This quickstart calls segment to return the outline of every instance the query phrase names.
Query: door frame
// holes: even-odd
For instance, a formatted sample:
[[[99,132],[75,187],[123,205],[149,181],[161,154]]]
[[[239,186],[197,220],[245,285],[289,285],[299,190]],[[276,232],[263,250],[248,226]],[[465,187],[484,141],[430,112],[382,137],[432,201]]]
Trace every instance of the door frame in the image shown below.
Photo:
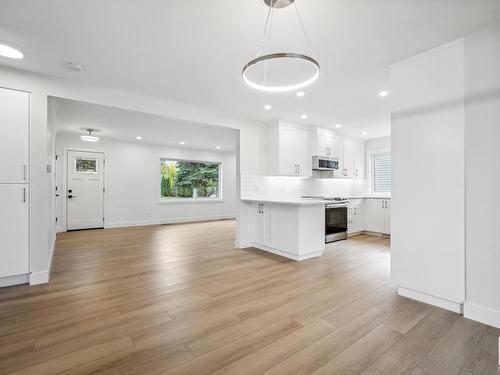
[[[103,204],[104,228],[106,228],[107,214],[107,203],[106,194],[108,190],[107,186],[106,171],[106,153],[102,151],[85,148],[73,147],[64,147],[63,154],[63,179],[62,184],[61,197],[63,197],[62,205],[62,209],[63,231],[67,232],[67,196],[66,198],[67,192],[68,180],[67,182],[68,174],[68,154],[70,151],[79,152],[83,152],[98,153],[103,155],[103,184],[104,188],[103,197]]]

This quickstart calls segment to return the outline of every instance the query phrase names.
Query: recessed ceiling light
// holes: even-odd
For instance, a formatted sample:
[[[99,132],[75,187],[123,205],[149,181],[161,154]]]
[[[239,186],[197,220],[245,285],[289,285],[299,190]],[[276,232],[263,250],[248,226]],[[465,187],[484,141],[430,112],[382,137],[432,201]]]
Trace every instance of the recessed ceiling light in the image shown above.
[[[335,127],[337,128],[341,128],[342,126],[342,124],[338,123],[340,124],[336,124]]]
[[[377,94],[381,97],[385,97],[388,96],[388,91],[384,91],[386,90],[379,92],[379,94]]]
[[[308,115],[304,114],[300,117],[303,119],[307,119],[308,117]]]
[[[302,91],[298,91],[296,94],[297,97],[302,97],[306,94]]]
[[[186,143],[184,141],[180,141],[180,144],[183,145]]]
[[[136,136],[136,137],[137,140],[141,140],[143,138],[140,136]]]
[[[221,147],[220,146],[216,146],[216,149],[219,150],[220,150]]]
[[[265,105],[264,108],[266,110],[271,110],[272,108],[272,106],[270,105]]]
[[[367,135],[368,134],[367,131],[363,131],[362,134],[363,135]]]
[[[21,59],[25,56],[24,55],[20,50],[8,45],[0,43],[0,56],[1,56],[14,59]]]
[[[91,133],[95,130],[93,129],[87,129],[88,135],[84,135],[80,136],[80,137],[82,141],[93,142],[97,142],[99,141],[99,137],[91,135],[93,134]]]

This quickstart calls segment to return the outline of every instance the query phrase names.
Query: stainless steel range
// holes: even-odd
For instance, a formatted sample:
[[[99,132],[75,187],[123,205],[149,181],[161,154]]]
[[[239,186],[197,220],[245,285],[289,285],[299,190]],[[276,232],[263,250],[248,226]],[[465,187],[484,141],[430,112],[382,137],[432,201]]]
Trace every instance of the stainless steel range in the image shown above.
[[[325,242],[327,243],[342,240],[347,238],[347,224],[348,226],[347,208],[350,199],[343,197],[308,196],[302,196],[302,198],[309,198],[325,200],[326,203],[325,208]]]

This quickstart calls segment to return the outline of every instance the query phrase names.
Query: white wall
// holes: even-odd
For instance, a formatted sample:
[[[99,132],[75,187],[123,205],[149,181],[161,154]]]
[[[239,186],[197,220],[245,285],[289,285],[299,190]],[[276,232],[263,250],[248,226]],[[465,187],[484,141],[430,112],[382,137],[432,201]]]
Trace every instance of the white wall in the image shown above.
[[[236,157],[234,153],[204,151],[185,148],[179,148],[165,147],[138,142],[128,142],[102,138],[96,145],[81,141],[78,135],[73,133],[58,133],[57,138],[58,155],[62,155],[59,170],[64,170],[66,163],[66,149],[98,151],[105,153],[106,162],[105,173],[105,227],[115,227],[164,223],[230,218],[235,218],[237,213],[236,170]],[[177,203],[159,203],[159,186],[160,182],[159,173],[160,157],[221,162],[221,171],[222,201],[209,202]],[[66,223],[64,199],[61,211],[56,214],[62,219],[60,223]],[[66,192],[66,184],[62,172],[58,177],[58,184]]]
[[[466,210],[467,214],[466,227],[466,301],[463,315],[500,328],[500,226],[499,222],[500,206],[500,39],[500,24],[493,27],[467,36],[465,40],[465,107],[466,125],[465,129],[466,173]]]
[[[258,174],[264,172],[267,156],[264,144],[265,124],[258,122],[244,119],[207,109],[140,95],[73,82],[42,75],[29,73],[0,66],[0,86],[32,92],[31,137],[31,267],[34,275],[39,274],[43,276],[33,278],[32,282],[43,282],[48,280],[52,250],[50,238],[55,230],[55,224],[49,208],[54,205],[54,192],[49,191],[51,175],[47,174],[46,165],[53,161],[48,159],[50,147],[47,119],[47,104],[49,96],[53,96],[159,115],[165,117],[238,129],[240,133],[239,150],[236,157],[237,167],[242,174]]]
[[[398,285],[400,293],[456,311],[460,310],[465,297],[464,262],[465,251],[464,156],[464,78],[463,43],[461,40],[391,66],[391,95],[393,108],[391,118],[392,157],[393,175],[391,218],[391,271],[394,282]]]

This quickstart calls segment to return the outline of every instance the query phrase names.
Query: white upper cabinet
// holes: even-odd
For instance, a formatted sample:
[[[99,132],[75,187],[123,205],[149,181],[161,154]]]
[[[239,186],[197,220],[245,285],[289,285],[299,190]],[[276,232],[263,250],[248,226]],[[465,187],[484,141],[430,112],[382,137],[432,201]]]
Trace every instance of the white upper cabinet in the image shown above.
[[[30,94],[25,92],[2,88],[0,88],[0,127],[2,134],[0,138],[0,183],[28,183],[29,173],[28,169],[29,161],[29,130]]]
[[[313,134],[313,144],[312,142],[313,150],[313,155],[318,156],[326,157],[337,158],[337,140],[335,134],[331,130],[318,128]]]
[[[275,122],[269,125],[268,134],[268,142],[269,172],[271,175],[294,176],[312,176],[312,131],[301,127],[280,122]]]
[[[356,178],[362,179],[365,178],[365,146],[364,142],[346,138],[338,140],[338,149],[339,169],[334,175],[335,177]]]

